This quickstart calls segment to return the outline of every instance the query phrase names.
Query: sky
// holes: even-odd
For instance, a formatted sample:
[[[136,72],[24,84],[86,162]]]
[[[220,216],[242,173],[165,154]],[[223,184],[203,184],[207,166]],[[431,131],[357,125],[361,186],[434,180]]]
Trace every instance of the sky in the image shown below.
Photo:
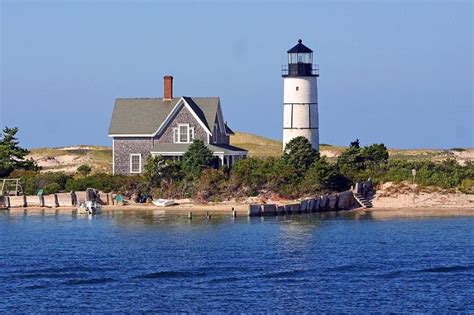
[[[295,45],[300,37],[314,52],[314,59],[321,69],[318,82],[320,133],[320,143],[347,145],[357,137],[362,144],[383,143],[392,148],[437,148],[474,147],[473,54],[473,5],[471,1],[267,1],[215,2],[106,1],[14,1],[0,0],[1,19],[0,64],[0,126],[19,127],[21,144],[29,148],[62,146],[82,144],[112,145],[107,133],[115,97],[163,97],[163,75],[174,75],[174,96],[220,96],[226,121],[232,129],[281,140],[283,113],[283,81],[280,67],[287,62],[286,51]]]

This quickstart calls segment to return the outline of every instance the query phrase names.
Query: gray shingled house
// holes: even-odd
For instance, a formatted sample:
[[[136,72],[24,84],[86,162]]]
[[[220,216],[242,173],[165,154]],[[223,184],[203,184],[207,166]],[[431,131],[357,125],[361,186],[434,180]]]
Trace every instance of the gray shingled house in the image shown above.
[[[180,159],[194,139],[201,139],[215,156],[219,157],[219,165],[231,167],[234,162],[247,156],[247,150],[229,145],[229,137],[234,134],[225,121],[223,116],[219,97],[172,97],[173,77],[164,76],[164,98],[138,98],[116,99],[109,129],[109,135],[113,142],[113,174],[137,174],[142,172],[145,161],[151,155],[159,155],[175,159]]]

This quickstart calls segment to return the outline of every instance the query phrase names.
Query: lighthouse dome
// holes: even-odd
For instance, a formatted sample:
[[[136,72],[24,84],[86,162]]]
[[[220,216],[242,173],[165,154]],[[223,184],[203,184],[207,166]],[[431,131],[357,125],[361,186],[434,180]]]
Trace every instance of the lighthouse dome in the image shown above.
[[[312,53],[313,51],[309,48],[303,44],[301,39],[299,39],[298,42],[298,44],[294,46],[294,47],[287,51],[287,53]]]

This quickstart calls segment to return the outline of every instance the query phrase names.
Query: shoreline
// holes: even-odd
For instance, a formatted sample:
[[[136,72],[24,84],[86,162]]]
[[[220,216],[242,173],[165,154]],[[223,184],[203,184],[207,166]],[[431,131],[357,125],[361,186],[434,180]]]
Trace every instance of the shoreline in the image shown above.
[[[474,216],[474,208],[463,206],[453,206],[438,206],[392,207],[357,208],[346,210],[313,212],[309,212],[298,214],[291,214],[286,216],[295,216],[313,214],[325,214],[334,213],[355,215],[357,217],[369,216],[374,219],[397,218],[436,217],[451,217]],[[197,216],[214,215],[232,217],[232,209],[234,209],[238,217],[247,217],[249,204],[239,203],[226,203],[208,204],[186,203],[168,207],[158,207],[151,204],[136,204],[120,206],[116,205],[109,205],[103,206],[102,211],[104,213],[132,212],[139,211],[148,212],[150,211],[173,215],[186,215],[190,212]],[[17,207],[19,208],[0,209],[0,213],[49,214],[74,214],[77,208],[71,207],[57,207],[53,208],[37,207],[27,207],[29,208]]]

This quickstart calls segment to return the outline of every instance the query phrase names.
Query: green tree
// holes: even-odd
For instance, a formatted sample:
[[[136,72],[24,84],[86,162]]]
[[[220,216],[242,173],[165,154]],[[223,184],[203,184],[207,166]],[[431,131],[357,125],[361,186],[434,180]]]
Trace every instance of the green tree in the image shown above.
[[[149,156],[146,162],[144,167],[144,171],[143,175],[145,180],[153,187],[159,187],[164,180],[167,184],[172,184],[174,180],[179,180],[181,176],[181,172],[179,164],[170,159],[166,159],[162,156]]]
[[[342,191],[350,187],[349,180],[343,175],[339,171],[337,166],[333,164],[329,163],[326,157],[322,157],[322,158],[315,162],[307,172],[304,179],[302,183],[302,191],[313,194],[319,192],[338,191]]]
[[[311,165],[315,161],[319,158],[319,154],[312,146],[308,139],[302,136],[297,137],[288,142],[285,147],[285,151],[282,158],[286,163],[293,167],[297,170],[301,172],[305,172]]]
[[[89,175],[90,174],[92,170],[90,166],[85,164],[80,166],[77,169],[77,173],[85,177]]]
[[[369,146],[365,146],[360,152],[364,160],[365,167],[369,166],[378,165],[387,163],[389,158],[389,154],[387,149],[385,145],[382,143],[378,144],[373,144]]]
[[[183,156],[181,165],[186,177],[189,177],[194,179],[198,179],[203,169],[212,167],[215,160],[213,156],[213,152],[205,145],[203,141],[196,139],[189,147],[187,151]]]
[[[7,177],[15,170],[21,169],[26,170],[39,170],[39,167],[33,159],[25,159],[26,155],[30,153],[28,150],[20,147],[19,142],[16,136],[18,129],[17,127],[12,128],[6,127],[3,130],[3,134],[0,143],[0,177]]]

